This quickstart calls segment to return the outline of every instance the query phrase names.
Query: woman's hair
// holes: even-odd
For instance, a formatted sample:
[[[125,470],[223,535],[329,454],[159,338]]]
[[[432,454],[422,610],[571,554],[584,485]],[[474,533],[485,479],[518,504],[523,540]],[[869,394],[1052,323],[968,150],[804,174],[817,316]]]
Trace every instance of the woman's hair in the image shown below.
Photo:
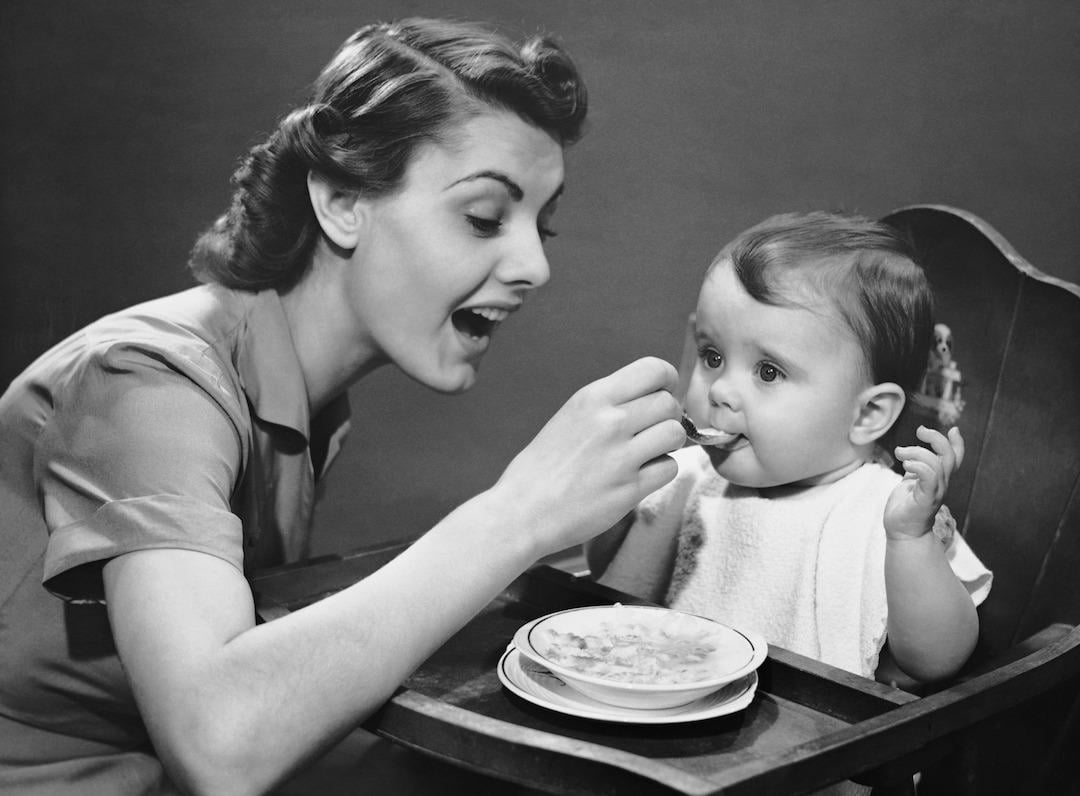
[[[197,240],[188,265],[198,280],[251,291],[294,284],[309,265],[320,230],[309,199],[306,176],[313,171],[340,188],[370,197],[385,195],[399,187],[410,159],[420,143],[445,141],[454,126],[493,108],[510,111],[553,136],[565,147],[581,136],[588,103],[585,86],[570,56],[550,38],[536,35],[519,46],[479,23],[415,18],[363,27],[347,39],[315,81],[309,102],[286,115],[266,141],[253,147],[233,175],[234,192],[230,208]]]
[[[741,283],[753,299],[767,304],[804,306],[826,300],[852,332],[864,355],[866,372],[874,383],[894,382],[910,393],[918,387],[925,369],[932,336],[933,299],[924,270],[917,264],[913,247],[897,230],[883,223],[863,217],[822,212],[776,215],[741,233],[719,253],[713,264],[729,258]]]

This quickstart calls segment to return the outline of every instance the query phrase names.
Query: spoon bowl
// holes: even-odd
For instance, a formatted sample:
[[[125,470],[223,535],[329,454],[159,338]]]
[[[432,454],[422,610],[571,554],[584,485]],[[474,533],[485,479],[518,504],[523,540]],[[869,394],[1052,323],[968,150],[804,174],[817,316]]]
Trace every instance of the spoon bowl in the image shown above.
[[[738,435],[733,435],[726,433],[714,434],[704,433],[699,430],[692,419],[684,412],[681,418],[681,424],[689,440],[695,444],[709,446],[728,446],[738,439]]]

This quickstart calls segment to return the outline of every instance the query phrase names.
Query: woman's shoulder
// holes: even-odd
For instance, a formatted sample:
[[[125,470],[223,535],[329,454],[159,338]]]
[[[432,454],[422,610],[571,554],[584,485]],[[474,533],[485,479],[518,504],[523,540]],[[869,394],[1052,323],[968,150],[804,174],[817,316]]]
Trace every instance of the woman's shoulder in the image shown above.
[[[228,295],[206,287],[199,287],[140,304],[104,316],[62,340],[35,360],[12,384],[7,396],[11,401],[23,394],[48,396],[53,413],[63,412],[65,408],[83,407],[97,396],[106,401],[119,390],[126,391],[138,385],[167,389],[170,384],[192,386],[221,407],[237,427],[247,423],[247,411],[236,363],[236,348],[244,312],[245,298]]]
[[[111,342],[139,341],[163,346],[181,352],[227,349],[235,343],[242,331],[255,300],[255,295],[210,285],[201,285],[180,292],[139,303],[105,316],[85,328],[84,333],[96,346],[107,345]]]
[[[239,292],[208,286],[199,286],[178,293],[140,303],[106,316],[85,328],[80,335],[83,354],[87,359],[104,359],[110,368],[123,368],[125,364],[172,370],[196,382],[209,392],[239,398],[240,388],[236,365],[238,349],[252,298]]]

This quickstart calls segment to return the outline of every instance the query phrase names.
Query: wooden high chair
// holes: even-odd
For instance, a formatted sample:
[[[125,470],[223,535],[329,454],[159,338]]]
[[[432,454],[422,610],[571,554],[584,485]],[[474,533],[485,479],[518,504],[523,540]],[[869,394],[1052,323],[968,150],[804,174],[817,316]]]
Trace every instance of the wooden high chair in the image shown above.
[[[943,429],[958,424],[966,443],[965,461],[951,482],[946,501],[967,541],[995,575],[991,594],[980,608],[980,643],[970,662],[955,680],[925,691],[922,698],[880,717],[878,742],[895,748],[894,762],[866,781],[904,781],[906,771],[922,770],[919,794],[1053,793],[1080,792],[1080,766],[1073,752],[1080,737],[1080,450],[1080,286],[1048,276],[1029,264],[990,224],[965,211],[941,205],[917,205],[897,210],[882,219],[912,239],[935,293],[935,350],[928,353],[928,375],[895,433],[895,444],[917,444],[913,431],[919,423]],[[696,354],[690,331],[682,359],[680,388],[685,390]]]
[[[1080,589],[1072,586],[1080,555],[1080,288],[1039,273],[983,220],[952,207],[918,206],[895,211],[884,220],[909,234],[920,251],[937,296],[937,321],[948,326],[954,348],[944,348],[915,400],[916,412],[897,432],[906,443],[916,422],[959,425],[968,444],[965,463],[951,484],[947,502],[976,553],[994,572],[994,588],[981,609],[981,642],[969,665],[951,681],[917,692],[871,681],[783,649],[769,649],[753,708],[728,717],[650,732],[556,716],[515,700],[499,683],[494,666],[519,622],[557,609],[636,598],[607,589],[583,575],[541,565],[515,581],[412,677],[365,727],[399,743],[482,774],[473,783],[491,781],[504,793],[507,780],[558,793],[786,794],[811,792],[830,782],[851,779],[873,786],[875,796],[913,793],[912,774],[920,772],[919,795],[1080,793],[1080,766],[1073,750],[1080,741]],[[289,612],[357,581],[401,551],[394,546],[270,570],[254,578],[262,616]],[[408,778],[418,766],[400,756],[394,772]],[[437,770],[429,780],[450,781]]]
[[[938,763],[927,767],[920,793],[1074,793],[1080,785],[1080,770],[1071,747],[1080,737],[1080,597],[1076,581],[1080,563],[1080,286],[1050,277],[1029,264],[991,225],[969,213],[947,206],[925,205],[899,209],[882,220],[908,234],[915,244],[935,293],[936,344],[944,355],[930,354],[927,378],[897,436],[912,441],[915,424],[958,425],[966,441],[965,461],[951,482],[946,500],[965,538],[994,574],[992,593],[980,608],[980,644],[962,675],[917,703],[936,735],[955,723],[956,748]]]

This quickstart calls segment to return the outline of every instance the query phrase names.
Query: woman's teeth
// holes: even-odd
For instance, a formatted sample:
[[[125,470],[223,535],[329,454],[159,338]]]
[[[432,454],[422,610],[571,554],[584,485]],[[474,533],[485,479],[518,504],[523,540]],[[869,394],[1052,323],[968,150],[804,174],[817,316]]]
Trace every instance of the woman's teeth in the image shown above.
[[[508,311],[492,307],[471,308],[469,311],[486,319],[494,323],[498,323],[504,320],[509,315]]]
[[[488,336],[493,332],[497,325],[507,318],[509,314],[508,310],[492,307],[477,307],[456,311],[452,317],[455,327],[464,334],[474,338],[482,338]]]

